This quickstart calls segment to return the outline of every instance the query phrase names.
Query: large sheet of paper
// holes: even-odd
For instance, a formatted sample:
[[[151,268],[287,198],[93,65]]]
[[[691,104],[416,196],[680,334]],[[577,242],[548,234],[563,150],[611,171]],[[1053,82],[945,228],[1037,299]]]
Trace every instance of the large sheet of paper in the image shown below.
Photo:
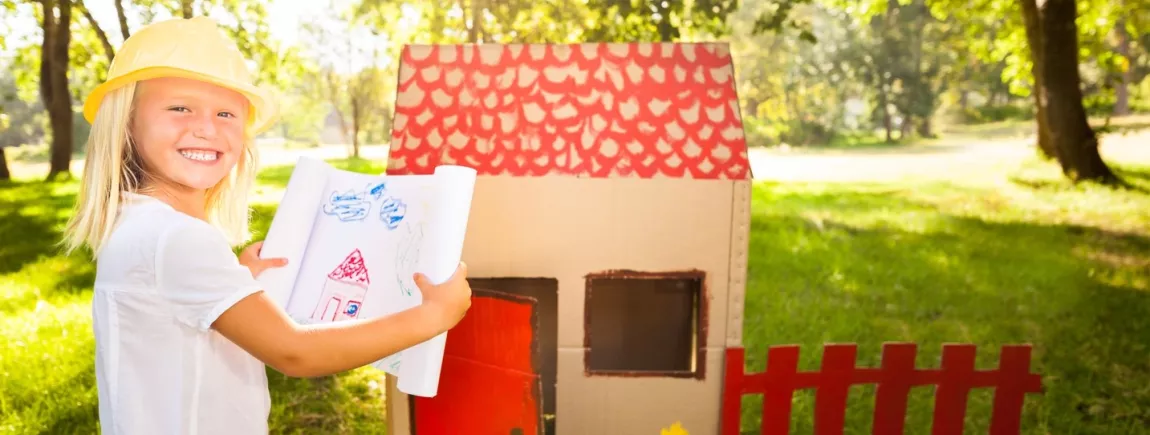
[[[295,167],[264,242],[262,257],[287,257],[286,267],[265,270],[258,279],[266,290],[295,321],[306,324],[385,316],[419,305],[423,299],[411,276],[416,272],[424,273],[434,284],[449,280],[460,260],[476,175],[475,169],[459,166],[439,166],[432,175],[373,175],[340,170],[320,160],[301,158]],[[446,337],[446,333],[371,364],[397,377],[398,390],[408,394],[434,398],[437,390]]]

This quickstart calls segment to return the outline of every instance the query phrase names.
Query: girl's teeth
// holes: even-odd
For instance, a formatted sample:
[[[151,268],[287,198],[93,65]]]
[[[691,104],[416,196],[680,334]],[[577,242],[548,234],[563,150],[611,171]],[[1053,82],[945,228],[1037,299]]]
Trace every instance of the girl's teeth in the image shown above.
[[[213,161],[217,159],[217,152],[199,151],[189,151],[185,150],[180,152],[183,156],[189,159],[201,161]]]

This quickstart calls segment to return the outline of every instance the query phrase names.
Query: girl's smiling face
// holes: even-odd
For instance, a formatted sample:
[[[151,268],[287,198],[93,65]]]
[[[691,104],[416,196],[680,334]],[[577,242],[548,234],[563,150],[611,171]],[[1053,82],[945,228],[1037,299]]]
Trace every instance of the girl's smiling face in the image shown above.
[[[245,150],[245,122],[247,118],[248,101],[242,94],[210,83],[184,78],[157,78],[139,82],[130,132],[146,174],[146,183],[157,184],[152,187],[183,193],[208,190],[227,176]]]

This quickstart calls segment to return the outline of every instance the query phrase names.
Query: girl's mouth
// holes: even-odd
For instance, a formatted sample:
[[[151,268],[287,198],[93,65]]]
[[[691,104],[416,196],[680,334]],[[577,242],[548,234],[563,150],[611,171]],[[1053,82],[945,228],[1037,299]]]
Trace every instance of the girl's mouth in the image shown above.
[[[179,150],[179,153],[186,158],[192,160],[204,162],[215,162],[219,157],[219,153],[215,151],[205,150],[183,149],[185,150]]]

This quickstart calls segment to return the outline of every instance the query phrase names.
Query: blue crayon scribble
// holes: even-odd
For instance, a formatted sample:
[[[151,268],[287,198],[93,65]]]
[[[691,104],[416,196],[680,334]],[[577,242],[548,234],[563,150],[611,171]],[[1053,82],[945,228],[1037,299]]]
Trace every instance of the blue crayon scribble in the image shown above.
[[[389,197],[383,203],[380,208],[379,217],[390,230],[395,230],[406,215],[407,205],[397,198]]]
[[[333,192],[329,199],[329,203],[323,206],[324,214],[337,216],[342,222],[357,221],[361,221],[366,218],[371,203],[364,200],[364,193],[350,190],[343,193]]]
[[[371,188],[370,188],[369,192],[372,197],[377,200],[381,198],[385,190],[385,183],[381,183],[376,186]]]

